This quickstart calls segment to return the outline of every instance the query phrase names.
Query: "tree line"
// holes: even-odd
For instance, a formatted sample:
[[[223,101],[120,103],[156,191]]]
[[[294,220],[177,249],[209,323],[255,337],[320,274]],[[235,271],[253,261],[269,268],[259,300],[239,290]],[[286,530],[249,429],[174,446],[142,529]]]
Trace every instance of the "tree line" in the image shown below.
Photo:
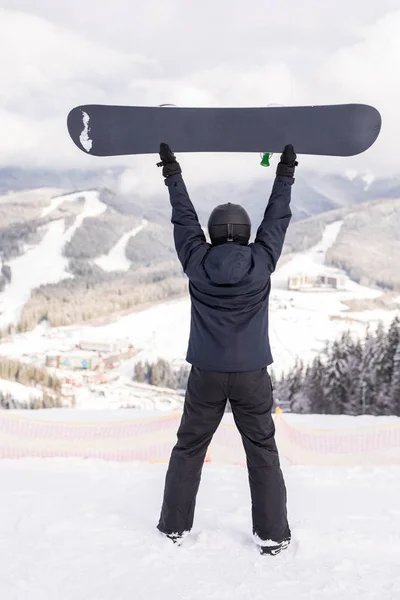
[[[400,415],[400,320],[397,316],[386,331],[381,323],[375,331],[368,331],[366,338],[362,341],[353,338],[348,331],[343,333],[338,340],[327,344],[323,352],[307,366],[299,360],[289,373],[278,378],[271,372],[275,402],[279,405],[286,406],[292,412],[303,413],[360,415],[364,414],[379,415]],[[140,362],[135,365],[133,379],[154,385],[176,389],[185,389],[191,366],[185,365],[176,369],[166,360],[160,359],[153,363]]]
[[[190,369],[189,365],[183,365],[176,369],[167,361],[163,359],[158,359],[155,363],[145,362],[138,362],[135,366],[133,379],[139,382],[161,387],[166,387],[174,389],[183,389],[186,387]]]
[[[356,340],[347,332],[342,334],[340,338],[332,343],[327,344],[322,354],[316,357],[310,365],[305,365],[299,360],[290,373],[278,380],[274,379],[275,398],[278,402],[289,405],[291,412],[308,413],[358,415],[366,414],[377,415],[400,415],[400,320],[397,316],[391,324],[387,332],[381,323],[375,332],[369,331],[364,341]]]

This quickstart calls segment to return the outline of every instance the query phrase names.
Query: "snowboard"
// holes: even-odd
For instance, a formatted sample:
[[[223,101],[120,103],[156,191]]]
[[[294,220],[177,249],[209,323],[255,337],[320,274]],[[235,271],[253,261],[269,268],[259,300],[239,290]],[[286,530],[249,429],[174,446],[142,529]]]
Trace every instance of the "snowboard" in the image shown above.
[[[372,106],[361,104],[250,108],[195,108],[168,106],[153,107],[131,106],[117,106],[93,104],[79,106],[72,109],[67,118],[67,125],[70,136],[79,149],[94,156],[108,156],[158,153],[160,142],[167,142],[175,153],[192,152],[282,152],[286,144],[293,144],[297,154],[340,156],[351,156],[366,151],[377,139],[381,126],[381,114]]]

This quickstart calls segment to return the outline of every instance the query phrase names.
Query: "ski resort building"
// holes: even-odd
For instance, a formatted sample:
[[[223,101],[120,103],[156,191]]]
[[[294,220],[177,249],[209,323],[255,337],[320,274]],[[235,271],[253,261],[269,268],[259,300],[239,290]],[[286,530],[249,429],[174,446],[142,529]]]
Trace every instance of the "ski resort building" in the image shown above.
[[[291,276],[288,279],[288,289],[295,291],[324,290],[345,290],[347,285],[348,279],[344,274],[328,274],[330,273],[316,275],[303,273]]]
[[[121,360],[130,359],[134,354],[135,350],[132,344],[127,343],[118,343],[82,342],[69,351],[63,352],[53,352],[46,355],[46,366],[61,369],[91,371],[103,368],[109,369],[113,368],[119,364]]]

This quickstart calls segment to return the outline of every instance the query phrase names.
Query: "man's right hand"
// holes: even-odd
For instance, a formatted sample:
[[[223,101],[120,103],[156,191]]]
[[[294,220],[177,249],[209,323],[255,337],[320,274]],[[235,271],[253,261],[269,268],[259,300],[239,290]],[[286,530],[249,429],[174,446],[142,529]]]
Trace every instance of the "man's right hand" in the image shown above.
[[[157,167],[163,167],[162,174],[166,178],[172,175],[180,174],[182,173],[181,168],[174,154],[167,143],[162,142],[160,145],[160,151],[159,151],[161,162],[157,163]]]
[[[276,174],[279,176],[293,177],[294,175],[295,168],[298,164],[296,159],[297,157],[292,144],[285,145],[280,161],[277,166]]]

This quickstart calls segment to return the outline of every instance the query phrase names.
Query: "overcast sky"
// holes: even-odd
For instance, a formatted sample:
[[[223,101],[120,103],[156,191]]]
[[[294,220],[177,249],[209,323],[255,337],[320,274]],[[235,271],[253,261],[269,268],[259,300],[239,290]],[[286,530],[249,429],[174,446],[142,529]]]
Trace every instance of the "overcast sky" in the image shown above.
[[[1,0],[0,5],[0,128],[1,134],[0,165],[97,168],[102,165],[123,163],[135,169],[139,165],[145,174],[153,172],[154,157],[114,159],[109,161],[86,156],[73,145],[66,132],[66,115],[73,106],[86,103],[145,104],[156,105],[167,102],[183,106],[257,106],[276,103],[285,105],[360,102],[375,105],[383,115],[382,133],[374,147],[358,157],[342,159],[302,157],[301,165],[324,169],[354,169],[379,174],[400,173],[398,142],[400,131],[400,8],[398,0],[288,0],[282,2],[260,0]],[[248,155],[230,156],[179,157],[192,177],[235,177],[259,174],[258,157]]]

